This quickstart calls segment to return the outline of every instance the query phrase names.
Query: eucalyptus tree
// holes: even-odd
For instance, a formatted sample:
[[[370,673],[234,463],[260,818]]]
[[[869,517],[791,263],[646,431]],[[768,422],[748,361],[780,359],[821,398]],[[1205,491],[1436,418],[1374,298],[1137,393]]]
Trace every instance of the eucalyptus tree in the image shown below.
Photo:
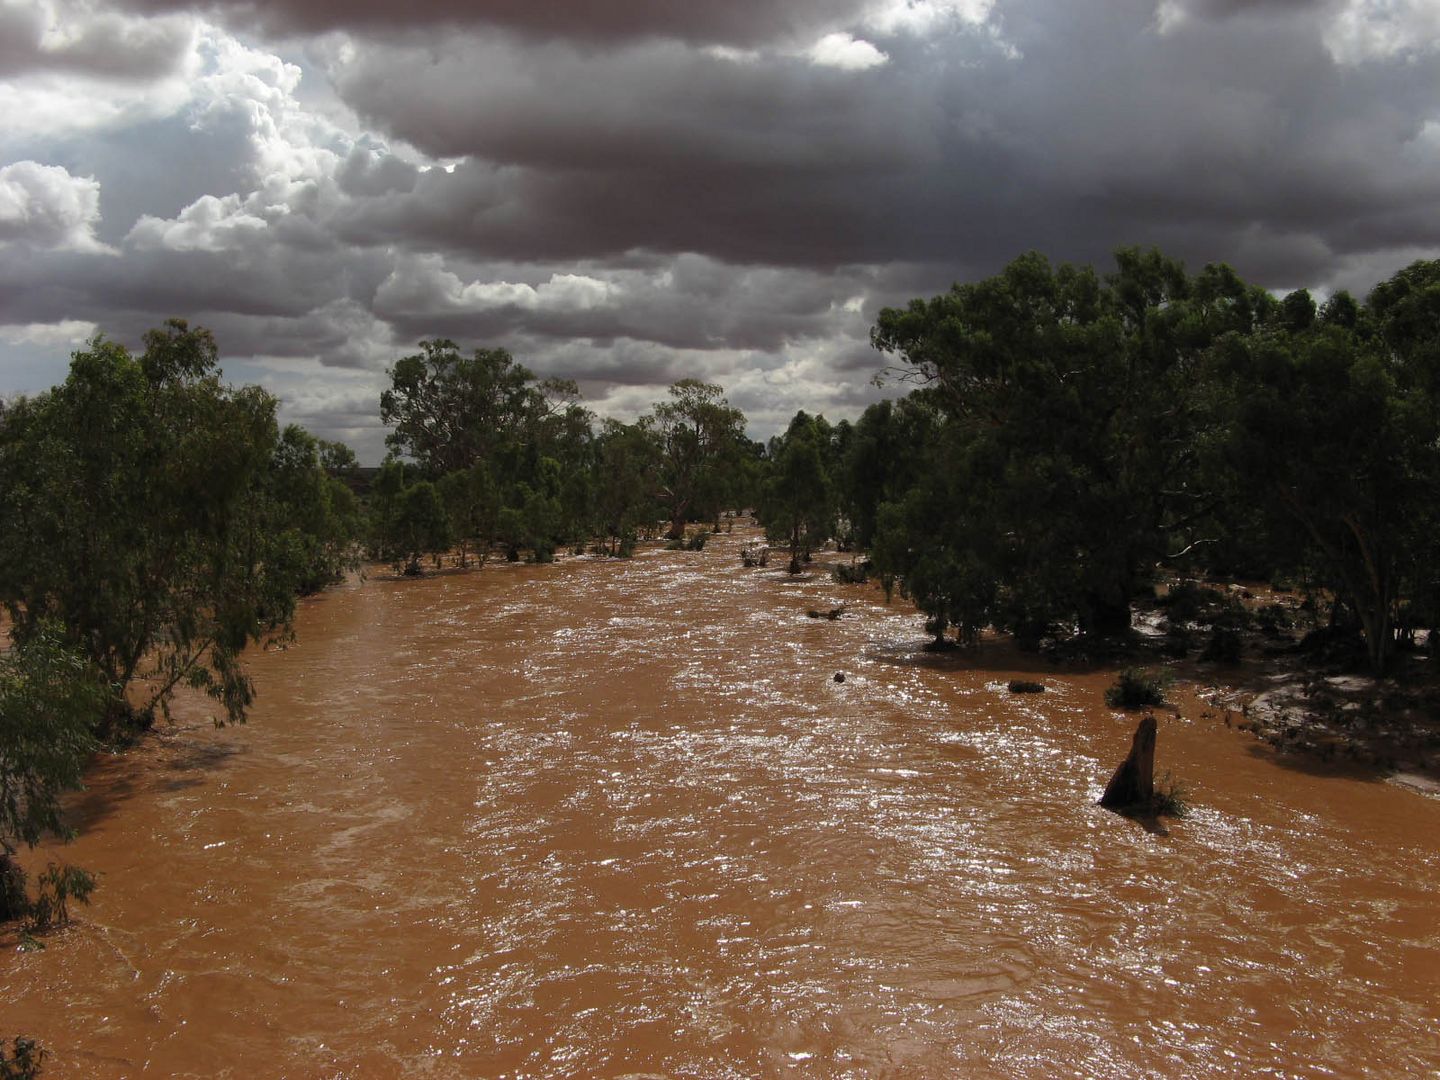
[[[110,689],[106,727],[147,726],[182,682],[203,690],[220,702],[229,721],[242,721],[254,691],[239,661],[246,644],[287,634],[298,585],[296,560],[286,556],[269,475],[277,450],[276,400],[258,387],[231,387],[222,382],[216,345],[209,332],[174,320],[146,334],[140,356],[101,336],[73,357],[68,377],[60,387],[8,407],[0,427],[0,503],[6,523],[0,534],[0,596],[19,642],[31,640],[46,623],[59,626],[67,644],[87,659]]]
[[[1440,262],[1414,264],[1375,288],[1364,308],[1328,303],[1312,318],[1304,318],[1305,300],[1286,297],[1280,318],[1258,332],[1223,336],[1212,349],[1213,380],[1224,388],[1225,437],[1218,447],[1242,497],[1264,510],[1270,531],[1290,537],[1294,551],[1314,565],[1331,591],[1345,602],[1361,625],[1372,672],[1384,672],[1393,648],[1401,601],[1424,607],[1428,621],[1435,622],[1435,529],[1440,502],[1440,405],[1436,395],[1440,348]]]
[[[953,287],[947,294],[882,311],[871,336],[877,349],[900,357],[903,376],[929,387],[947,428],[951,456],[942,466],[965,472],[949,503],[955,520],[988,532],[966,564],[968,576],[983,568],[993,577],[999,621],[1033,640],[1037,626],[1074,624],[1087,633],[1113,634],[1129,628],[1130,601],[1158,562],[1174,556],[1177,538],[1214,507],[1193,480],[1202,415],[1198,390],[1207,348],[1223,333],[1248,332],[1268,319],[1276,301],[1219,265],[1190,278],[1179,264],[1157,253],[1121,250],[1115,272],[1103,278],[1090,268],[1051,264],[1037,253],[1023,255],[994,277]]]
[[[716,504],[724,498],[745,440],[743,412],[730,406],[721,387],[694,379],[680,379],[669,388],[670,399],[656,404],[640,423],[654,437],[658,450],[655,479],[656,498],[669,518],[669,539],[683,538],[685,525],[704,500]]]
[[[60,795],[81,786],[84,768],[96,746],[95,723],[106,702],[106,690],[84,658],[67,648],[62,631],[53,624],[40,624],[22,645],[0,655],[0,921],[25,915],[28,908],[23,875],[11,858],[21,845],[34,847],[46,833],[66,834],[61,816]]]
[[[836,512],[835,488],[825,462],[829,455],[831,427],[820,417],[812,417],[802,411],[796,414],[784,433],[771,442],[771,468],[764,487],[758,511],[771,539],[786,543],[790,552],[789,572],[797,575],[813,549],[828,540],[834,531]]]

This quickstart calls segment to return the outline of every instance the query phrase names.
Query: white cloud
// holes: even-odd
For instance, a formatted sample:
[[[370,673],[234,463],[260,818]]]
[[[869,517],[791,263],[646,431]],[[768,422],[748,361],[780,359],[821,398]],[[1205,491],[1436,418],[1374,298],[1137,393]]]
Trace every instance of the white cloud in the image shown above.
[[[53,347],[82,344],[95,336],[98,328],[95,323],[82,320],[64,320],[56,323],[36,323],[0,325],[0,340],[11,345],[33,345],[45,347]]]
[[[190,80],[199,72],[200,58],[196,50],[198,21],[187,15],[142,18],[95,10],[96,4],[63,0],[0,0],[0,107],[0,139],[52,138],[170,115],[188,99]]]
[[[218,252],[243,246],[246,240],[269,227],[266,220],[248,211],[237,194],[231,194],[222,198],[206,195],[185,208],[176,219],[164,220],[148,215],[143,216],[129,232],[126,243],[141,251],[164,249],[175,251],[197,251]]]
[[[36,248],[96,252],[109,251],[95,237],[94,228],[99,219],[100,184],[94,178],[72,176],[65,168],[26,160],[0,168],[0,243],[19,242]]]
[[[376,306],[381,312],[409,315],[508,308],[548,312],[580,312],[597,310],[617,303],[622,291],[619,286],[588,275],[569,273],[552,273],[548,280],[535,285],[501,280],[462,282],[459,276],[445,268],[443,257],[436,255],[421,255],[401,260],[375,293]]]
[[[1347,0],[1346,4],[1324,35],[1326,45],[1337,62],[1350,65],[1440,50],[1440,4],[1435,0]]]
[[[865,12],[862,23],[879,33],[888,35],[902,32],[920,35],[929,34],[947,22],[959,22],[977,26],[986,24],[991,18],[995,4],[994,0],[880,0]]]
[[[807,54],[811,62],[819,66],[832,67],[844,70],[859,71],[881,66],[888,62],[889,57],[868,41],[857,39],[845,32],[834,32],[823,37],[810,48]]]

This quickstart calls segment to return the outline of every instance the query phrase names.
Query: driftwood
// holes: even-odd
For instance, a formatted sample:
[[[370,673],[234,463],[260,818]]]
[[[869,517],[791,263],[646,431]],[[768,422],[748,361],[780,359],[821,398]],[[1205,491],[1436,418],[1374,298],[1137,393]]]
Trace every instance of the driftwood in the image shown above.
[[[1099,804],[1107,809],[1120,810],[1151,807],[1154,803],[1154,760],[1157,730],[1157,721],[1153,715],[1146,715],[1140,722],[1133,737],[1131,749],[1127,757],[1116,770],[1106,787]]]

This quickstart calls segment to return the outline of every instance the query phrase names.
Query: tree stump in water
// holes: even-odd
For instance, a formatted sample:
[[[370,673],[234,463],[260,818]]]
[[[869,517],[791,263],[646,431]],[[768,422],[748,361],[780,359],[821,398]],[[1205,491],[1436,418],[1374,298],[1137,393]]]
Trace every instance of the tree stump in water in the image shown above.
[[[1113,774],[1099,802],[1102,807],[1114,810],[1149,807],[1154,803],[1154,759],[1157,731],[1157,721],[1153,715],[1146,715],[1137,727],[1129,754]]]

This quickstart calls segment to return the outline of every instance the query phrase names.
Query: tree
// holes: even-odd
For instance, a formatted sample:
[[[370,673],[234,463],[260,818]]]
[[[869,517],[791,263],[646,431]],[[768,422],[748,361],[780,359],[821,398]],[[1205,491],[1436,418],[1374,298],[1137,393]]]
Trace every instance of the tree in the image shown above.
[[[452,340],[421,341],[421,352],[400,359],[390,371],[392,386],[381,395],[381,420],[394,428],[385,439],[392,451],[412,458],[423,474],[432,479],[485,461],[493,464],[497,456],[513,450],[514,444],[531,441],[544,429],[563,434],[573,407],[574,383],[562,380],[540,382],[505,350],[476,348],[471,356],[464,356]]]
[[[1415,525],[1434,521],[1435,492],[1440,486],[1440,415],[1433,392],[1440,315],[1440,263],[1416,264],[1378,286],[1358,316],[1345,306],[1326,305],[1318,320],[1297,318],[1289,297],[1275,323],[1254,333],[1225,335],[1212,350],[1213,378],[1225,388],[1222,410],[1228,421],[1221,447],[1226,468],[1237,478],[1239,496],[1267,511],[1271,533],[1291,533],[1296,550],[1314,561],[1329,587],[1348,605],[1361,625],[1372,672],[1383,673],[1393,647],[1397,608],[1404,593],[1425,596],[1430,578],[1428,555],[1434,550],[1430,530]]]
[[[448,473],[441,478],[438,488],[460,550],[460,566],[466,567],[468,543],[474,542],[482,566],[497,533],[497,519],[501,508],[500,495],[489,468],[484,462],[478,462],[469,469]]]
[[[734,461],[744,438],[744,415],[729,405],[720,386],[685,378],[670,386],[670,401],[655,403],[651,413],[640,422],[654,437],[658,446],[656,496],[670,518],[669,539],[683,539],[684,528],[699,500],[707,494],[714,498],[723,492],[725,468]]]
[[[829,538],[834,529],[835,507],[833,487],[823,459],[829,448],[829,427],[820,417],[812,418],[802,411],[793,418],[784,435],[772,442],[772,470],[766,483],[760,509],[761,518],[772,538],[786,542],[790,550],[789,573],[798,574],[812,549]]]
[[[425,554],[438,555],[449,549],[451,542],[451,525],[437,487],[429,481],[420,481],[402,489],[391,524],[392,531],[388,545],[394,564],[411,577],[421,574],[421,559]]]
[[[47,831],[65,835],[58,799],[63,792],[80,787],[85,765],[96,744],[94,729],[106,703],[105,689],[83,658],[66,648],[60,628],[47,623],[38,625],[23,644],[0,656],[0,920],[19,917],[28,910],[22,875],[11,859],[21,844],[33,847]]]
[[[146,335],[140,357],[101,337],[73,356],[69,377],[61,386],[7,409],[0,430],[0,501],[7,527],[0,534],[0,595],[21,644],[33,638],[42,624],[53,623],[110,687],[107,729],[148,725],[182,682],[203,690],[222,703],[228,720],[241,721],[254,693],[238,659],[248,643],[287,633],[297,587],[294,562],[278,547],[268,473],[276,451],[275,399],[256,387],[231,388],[221,382],[216,345],[209,332],[175,319]]]
[[[658,446],[650,431],[644,426],[606,419],[597,442],[593,490],[593,510],[596,534],[606,539],[608,554],[619,555],[634,538],[639,529],[654,521],[657,514],[651,479],[658,469]]]
[[[1130,602],[1157,562],[1170,558],[1173,539],[1211,508],[1192,482],[1199,410],[1195,391],[1205,349],[1219,334],[1261,324],[1275,305],[1267,294],[1245,285],[1227,267],[1208,267],[1195,279],[1157,252],[1120,251],[1116,271],[1103,281],[1091,268],[1052,266],[1038,253],[1021,256],[993,278],[955,286],[945,295],[882,311],[871,336],[876,347],[903,359],[905,376],[928,386],[949,430],[946,442],[967,473],[957,501],[946,500],[958,519],[990,531],[976,554],[990,561],[989,571],[1001,589],[998,613],[1012,630],[1072,622],[1085,632],[1114,635],[1129,628]]]
[[[280,434],[268,473],[271,517],[268,527],[275,535],[273,558],[289,562],[287,576],[292,577],[301,596],[311,594],[335,582],[358,563],[356,544],[360,529],[359,506],[351,489],[335,477],[323,462],[349,459],[353,470],[354,455],[342,444],[320,442],[297,425],[288,425]]]

